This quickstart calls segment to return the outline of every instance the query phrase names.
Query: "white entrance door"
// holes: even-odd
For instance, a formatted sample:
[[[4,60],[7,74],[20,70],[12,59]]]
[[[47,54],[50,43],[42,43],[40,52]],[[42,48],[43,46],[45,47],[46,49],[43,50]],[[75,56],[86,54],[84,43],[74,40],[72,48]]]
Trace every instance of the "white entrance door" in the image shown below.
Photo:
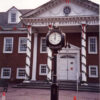
[[[68,60],[67,64],[68,62],[67,68],[68,66],[67,75],[68,75],[67,79],[70,80],[76,80],[77,76],[76,77],[77,73],[77,69],[76,71],[77,67],[76,69],[77,65],[76,67],[75,57],[71,58],[70,57],[66,59]]]
[[[66,54],[65,55],[61,55],[57,56],[59,57],[57,61],[57,79],[60,80],[76,80],[77,78],[77,63],[76,65],[77,61],[76,63],[76,58],[74,54]]]

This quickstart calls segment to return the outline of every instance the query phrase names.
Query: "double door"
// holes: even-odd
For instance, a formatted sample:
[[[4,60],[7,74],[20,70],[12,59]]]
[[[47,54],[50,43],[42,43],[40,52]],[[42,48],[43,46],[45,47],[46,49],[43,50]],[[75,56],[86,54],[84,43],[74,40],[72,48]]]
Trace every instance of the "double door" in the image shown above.
[[[57,61],[57,79],[60,80],[76,80],[77,78],[77,68],[76,59],[75,55],[71,54],[66,54],[65,55],[61,55],[57,56],[59,57]]]

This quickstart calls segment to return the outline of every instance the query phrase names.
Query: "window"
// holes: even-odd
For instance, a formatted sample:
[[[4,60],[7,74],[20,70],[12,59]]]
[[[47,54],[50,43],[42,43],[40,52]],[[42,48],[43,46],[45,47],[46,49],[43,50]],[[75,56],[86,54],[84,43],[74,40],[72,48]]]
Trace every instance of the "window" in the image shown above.
[[[89,77],[96,78],[98,77],[98,67],[95,65],[90,65],[89,68]]]
[[[19,79],[25,79],[25,68],[17,68],[17,74],[16,78]]]
[[[12,53],[13,51],[13,38],[11,37],[7,37],[5,38],[4,39],[4,51],[2,52],[7,53]]]
[[[16,22],[16,13],[11,13],[11,22]]]
[[[1,71],[1,78],[6,79],[10,79],[11,75],[11,68],[2,68]]]
[[[27,38],[25,37],[20,37],[19,40],[19,48],[18,52],[21,53],[26,53],[27,45]]]
[[[48,71],[47,69],[47,65],[45,64],[40,64],[40,70],[39,74],[42,75],[47,75]]]
[[[41,46],[40,49],[40,53],[47,53],[46,40],[44,37],[42,37],[40,42]]]
[[[89,54],[97,54],[97,38],[95,37],[89,37],[88,45],[89,47],[88,46]]]

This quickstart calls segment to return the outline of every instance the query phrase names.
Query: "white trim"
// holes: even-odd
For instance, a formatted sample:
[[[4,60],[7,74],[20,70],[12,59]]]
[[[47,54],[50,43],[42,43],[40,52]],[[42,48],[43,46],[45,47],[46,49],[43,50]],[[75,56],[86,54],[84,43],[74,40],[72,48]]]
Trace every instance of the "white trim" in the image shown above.
[[[40,42],[40,53],[47,53],[47,49],[46,51],[42,51],[42,39],[47,39],[45,37],[41,37]]]
[[[23,39],[27,39],[27,37],[19,37],[18,49],[18,53],[26,53],[26,51],[21,51],[20,48],[20,40]],[[27,46],[27,41],[26,44]]]
[[[31,47],[32,39],[32,27],[29,27],[28,29],[27,40],[27,44],[26,55],[26,59],[25,66],[26,64],[25,68],[26,74],[25,80],[29,80],[30,74],[30,70],[31,62],[30,58],[31,60],[31,51],[32,45]]]
[[[89,37],[88,38],[88,53],[91,54],[97,54],[97,37],[95,36],[91,36]],[[90,50],[90,39],[93,38],[94,38],[96,42],[96,49],[95,47],[96,51],[95,52],[91,51]]]
[[[19,70],[25,70],[25,68],[17,68],[16,80],[17,79],[25,79],[25,76],[19,76]]]
[[[3,48],[3,53],[13,53],[13,49],[14,39],[13,37],[4,37],[4,41]],[[5,47],[6,39],[12,39],[12,51],[5,51]]]
[[[89,77],[92,78],[98,78],[98,66],[96,65],[89,65]],[[96,68],[96,75],[91,75],[91,68]]]
[[[47,62],[48,71],[47,78],[49,80],[51,80],[51,76],[52,64],[52,59],[51,61],[52,55],[52,51],[48,46],[47,49],[47,55],[48,53]],[[51,57],[51,58],[50,59],[50,57]]]
[[[1,78],[4,79],[10,79],[11,77],[11,72],[11,68],[6,67],[8,68],[4,67],[1,69]],[[4,69],[9,69],[10,72],[9,73],[10,75],[8,76],[3,76],[3,73]]]
[[[48,73],[47,64],[40,64],[39,71],[39,75],[42,75],[40,76],[44,75],[43,76],[49,74]],[[41,67],[44,66],[46,67],[46,73],[41,73]]]
[[[17,31],[19,30],[14,31],[13,29],[8,31],[7,30],[3,31],[0,31],[0,34],[28,34],[27,31],[19,31],[21,30]]]
[[[37,55],[38,43],[38,34],[36,33],[34,33],[34,37],[33,50],[33,63],[32,68],[33,66],[32,71],[32,80],[36,80],[36,74],[37,62]]]

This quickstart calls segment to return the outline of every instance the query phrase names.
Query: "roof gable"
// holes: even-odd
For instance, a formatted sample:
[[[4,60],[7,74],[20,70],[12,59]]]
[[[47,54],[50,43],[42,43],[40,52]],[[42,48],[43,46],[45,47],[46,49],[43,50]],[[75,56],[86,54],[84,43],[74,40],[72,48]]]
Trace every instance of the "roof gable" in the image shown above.
[[[67,3],[66,5],[66,0],[53,0],[49,2],[37,8],[38,9],[33,10],[26,14],[21,17],[25,18],[23,17],[28,18],[43,17],[49,17],[60,16],[64,16],[63,9],[65,6],[69,6],[71,7],[71,11],[70,15],[72,16],[75,15],[73,16],[78,15],[84,15],[82,14],[86,15],[90,14],[88,15],[96,15],[96,14],[98,15],[99,10],[99,6],[95,4],[90,2],[90,1],[85,0],[84,2],[80,0],[72,0],[69,4]]]
[[[16,11],[21,12],[14,6],[10,8],[7,12],[12,11]]]

